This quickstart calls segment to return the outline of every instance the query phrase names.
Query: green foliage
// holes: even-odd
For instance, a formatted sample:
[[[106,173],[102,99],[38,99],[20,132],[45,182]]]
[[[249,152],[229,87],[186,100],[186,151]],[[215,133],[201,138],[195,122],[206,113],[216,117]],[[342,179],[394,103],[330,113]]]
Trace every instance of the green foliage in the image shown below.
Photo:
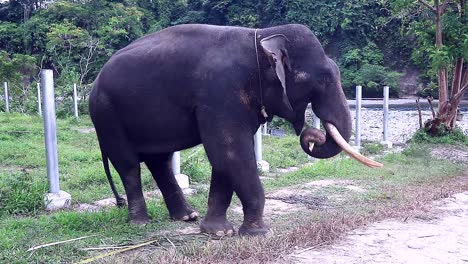
[[[382,53],[375,43],[370,43],[362,49],[351,49],[344,53],[339,63],[341,67],[342,77],[342,84],[345,90],[349,94],[353,94],[355,90],[356,85],[363,85],[363,97],[382,97],[383,86],[388,85],[390,88],[390,96],[398,96],[399,87],[399,83],[398,81],[402,74],[395,71],[391,71],[387,67],[382,66],[384,58]]]
[[[442,40],[443,44],[441,48],[434,45],[436,32],[435,19],[435,13],[431,10],[421,5],[418,1],[400,0],[391,1],[390,7],[393,13],[394,17],[406,17],[415,19],[405,19],[401,27],[406,34],[414,37],[417,48],[413,49],[411,56],[412,61],[419,67],[424,70],[421,78],[428,86],[432,86],[426,93],[431,93],[437,96],[437,81],[436,77],[438,69],[448,69],[448,77],[452,76],[455,60],[458,58],[468,58],[468,42],[467,38],[468,26],[468,20],[466,15],[468,10],[468,5],[464,3],[464,16],[460,18],[459,11],[458,1],[453,2],[449,2],[441,18]],[[436,91],[430,91],[431,89]]]
[[[468,136],[462,130],[458,128],[452,131],[446,127],[441,127],[437,136],[433,137],[431,136],[423,129],[418,130],[413,136],[410,140],[411,142],[420,143],[445,144],[462,144],[468,146]]]
[[[379,143],[370,142],[366,142],[362,144],[361,154],[366,155],[364,156],[371,155],[379,154],[384,150],[384,146],[383,145]]]
[[[35,103],[35,95],[36,89],[34,79],[37,69],[36,62],[36,58],[28,55],[20,54],[9,54],[6,52],[0,50],[0,79],[8,82],[9,93],[10,101],[10,111],[25,113],[32,113]],[[2,99],[0,107],[5,108],[4,103]]]
[[[43,201],[43,197],[47,190],[46,182],[38,182],[29,172],[24,171],[19,173],[4,173],[0,172],[0,203],[2,206],[2,210],[0,210],[0,218],[4,215],[21,215],[26,214],[33,215],[35,214],[44,207]]]
[[[19,54],[30,56],[34,59],[35,70],[25,75],[30,81],[37,79],[39,68],[51,68],[55,71],[58,102],[58,113],[62,116],[72,115],[70,86],[75,82],[79,85],[81,99],[87,99],[93,80],[104,64],[115,51],[127,45],[140,36],[173,25],[188,23],[201,23],[255,27],[265,27],[289,23],[300,23],[308,26],[318,36],[328,55],[338,61],[342,72],[343,84],[348,95],[352,95],[356,84],[364,85],[364,94],[378,94],[383,85],[390,85],[392,96],[397,96],[399,75],[396,70],[408,66],[409,53],[412,53],[413,61],[422,68],[429,64],[428,60],[434,61],[433,67],[439,67],[448,63],[450,58],[461,52],[466,54],[468,42],[461,28],[465,26],[452,16],[444,16],[445,25],[449,29],[453,28],[458,30],[447,30],[448,34],[451,38],[466,39],[455,48],[449,43],[442,49],[435,50],[430,40],[433,33],[427,30],[428,25],[421,19],[408,19],[404,16],[397,17],[390,12],[391,8],[402,8],[412,1],[383,1],[361,0],[344,1],[334,0],[329,1],[285,0],[246,1],[232,0],[160,0],[148,1],[142,0],[122,1],[97,0],[84,2],[80,1],[61,0],[46,4],[41,1],[11,2],[0,7],[0,48],[11,58]],[[31,98],[25,102],[16,103],[11,105],[20,105],[24,112],[31,112],[33,108],[34,85],[26,84],[20,89],[25,92],[22,98],[14,97],[13,100],[20,101]],[[411,27],[413,35],[405,35],[396,30],[403,24]],[[422,49],[414,49],[413,43],[424,43]],[[81,103],[80,110],[87,111],[86,104]],[[24,8],[31,12],[26,14]]]
[[[181,171],[185,174],[190,176],[190,180],[199,183],[205,183],[205,184],[209,183],[211,176],[211,167],[203,147],[202,146],[198,146],[191,149],[186,150],[182,151],[181,156],[182,163],[181,166]]]
[[[263,137],[263,157],[269,164],[271,169],[282,168],[286,168],[303,164],[308,162],[308,155],[304,153],[300,145],[298,136],[293,136],[289,135],[284,137]]]
[[[285,131],[286,133],[290,133],[290,134],[294,133],[294,129],[291,123],[290,123],[282,118],[276,117],[277,116],[273,117],[272,121],[268,123],[268,127],[271,128],[281,129]]]

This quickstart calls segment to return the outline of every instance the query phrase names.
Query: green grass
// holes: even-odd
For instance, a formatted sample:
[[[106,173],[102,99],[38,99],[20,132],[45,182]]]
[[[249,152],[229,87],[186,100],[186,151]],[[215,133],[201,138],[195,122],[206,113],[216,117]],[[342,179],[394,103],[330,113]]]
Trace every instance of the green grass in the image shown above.
[[[303,151],[300,146],[299,137],[292,135],[288,135],[284,137],[263,137],[263,159],[270,163],[270,168],[274,169],[279,168],[285,168],[295,166],[309,162],[309,158]]]
[[[42,198],[47,188],[47,182],[42,120],[36,116],[0,113],[0,263],[44,263],[73,262],[96,254],[95,252],[80,250],[86,247],[134,243],[152,238],[161,230],[187,226],[189,224],[170,221],[167,210],[162,200],[148,200],[147,204],[154,221],[145,227],[128,225],[127,220],[127,209],[110,208],[106,210],[92,213],[68,211],[49,213],[43,211]],[[399,186],[439,180],[459,174],[463,167],[446,161],[437,161],[428,156],[430,145],[416,144],[400,154],[390,154],[379,160],[386,165],[381,169],[370,169],[342,155],[330,160],[314,161],[314,165],[307,165],[294,172],[285,174],[280,177],[264,182],[266,191],[319,179],[328,179],[351,180],[366,182],[370,189],[361,199],[385,199],[389,194],[381,191],[381,186]],[[82,117],[79,121],[72,119],[57,119],[61,189],[71,193],[74,204],[91,202],[112,196],[101,162],[97,139],[94,133],[81,133],[77,129],[93,126],[88,117]],[[268,161],[273,169],[300,165],[311,162],[300,148],[298,137],[289,135],[281,138],[273,137],[264,137],[264,159]],[[211,170],[205,153],[201,145],[190,149],[182,151],[182,172],[189,175],[193,183],[209,184]],[[203,215],[206,211],[208,196],[206,191],[199,191],[196,195],[189,197],[189,201]],[[97,236],[66,244],[40,249],[32,253],[25,251],[30,247],[42,244],[75,238],[89,235]],[[148,170],[142,165],[142,176],[145,191],[154,190],[155,184]],[[123,194],[123,188],[117,173],[112,169],[113,175],[119,191]],[[380,152],[380,149],[370,144],[367,148],[371,154]]]
[[[433,137],[428,134],[422,129],[418,130],[415,134],[411,140],[412,142],[419,143],[445,144],[459,144],[463,145],[468,146],[468,135],[465,135],[463,131],[458,128],[453,131],[446,129],[441,128],[440,136]]]

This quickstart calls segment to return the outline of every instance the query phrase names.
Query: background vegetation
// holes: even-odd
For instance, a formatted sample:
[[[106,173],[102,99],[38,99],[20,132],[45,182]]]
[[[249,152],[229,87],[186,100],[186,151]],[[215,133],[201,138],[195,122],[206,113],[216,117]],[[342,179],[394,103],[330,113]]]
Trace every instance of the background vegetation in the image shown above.
[[[401,16],[402,9],[396,9],[389,1],[357,0],[348,1],[334,0],[326,1],[286,0],[173,0],[96,0],[88,1],[62,0],[53,2],[40,0],[11,0],[0,4],[0,80],[9,82],[13,100],[12,107],[15,112],[35,112],[35,88],[40,68],[51,68],[55,70],[58,102],[58,115],[68,115],[70,111],[72,83],[78,83],[81,100],[81,112],[87,112],[86,101],[91,85],[99,70],[114,52],[141,36],[174,25],[188,23],[203,23],[255,27],[265,27],[288,23],[300,23],[309,26],[318,37],[329,55],[338,62],[341,68],[344,88],[349,96],[353,96],[354,86],[358,84],[364,85],[364,96],[381,96],[381,85],[390,85],[392,96],[397,96],[399,88],[398,79],[407,68],[421,68],[423,81],[431,84],[433,76],[427,67],[430,38],[433,28],[424,26],[425,16]],[[423,42],[429,45],[414,46]],[[451,20],[448,13],[446,19]]]

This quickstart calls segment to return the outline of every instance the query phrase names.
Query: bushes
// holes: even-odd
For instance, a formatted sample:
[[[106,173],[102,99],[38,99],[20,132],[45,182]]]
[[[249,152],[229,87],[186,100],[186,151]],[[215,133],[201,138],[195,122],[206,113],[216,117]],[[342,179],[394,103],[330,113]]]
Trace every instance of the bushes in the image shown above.
[[[456,129],[452,131],[445,127],[439,130],[439,134],[435,137],[430,136],[427,132],[423,129],[418,130],[413,136],[410,141],[417,143],[424,143],[447,144],[463,144],[468,146],[468,135],[465,135],[461,129]]]
[[[401,73],[389,70],[387,67],[383,66],[383,55],[380,49],[373,43],[369,43],[367,46],[361,49],[350,49],[344,53],[339,62],[342,75],[342,84],[346,94],[349,96],[355,96],[355,85],[363,85],[363,97],[382,97],[383,86],[388,85],[390,88],[390,96],[394,97],[398,97],[399,87],[398,79],[403,75]]]

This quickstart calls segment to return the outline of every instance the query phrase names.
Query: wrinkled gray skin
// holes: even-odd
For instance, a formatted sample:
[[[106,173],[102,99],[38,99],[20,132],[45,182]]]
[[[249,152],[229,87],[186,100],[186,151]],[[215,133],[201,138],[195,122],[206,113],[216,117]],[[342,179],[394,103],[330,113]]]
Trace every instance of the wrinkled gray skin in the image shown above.
[[[198,215],[186,201],[172,173],[171,160],[173,152],[203,144],[212,167],[212,174],[207,213],[200,225],[203,232],[231,234],[233,227],[225,217],[234,191],[243,204],[244,220],[239,229],[240,235],[262,235],[269,230],[263,219],[264,193],[257,171],[254,153],[253,135],[261,124],[271,120],[275,114],[292,123],[298,136],[304,125],[304,113],[308,103],[312,103],[314,112],[321,120],[335,125],[347,141],[351,135],[351,122],[348,107],[341,87],[339,70],[334,62],[326,56],[320,43],[307,27],[300,25],[286,25],[258,30],[256,41],[260,68],[257,63],[253,29],[204,25],[179,25],[142,37],[114,54],[101,71],[96,80],[90,96],[90,114],[96,130],[103,157],[104,167],[119,205],[123,205],[124,201],[115,190],[108,166],[109,159],[121,177],[127,196],[130,222],[135,223],[146,223],[150,221],[142,191],[140,175],[140,163],[145,162],[161,190],[171,217],[177,220],[195,220]],[[307,154],[317,158],[329,158],[342,151],[327,134],[324,141],[311,152],[305,147]],[[261,112],[262,102],[269,117],[264,117]],[[309,133],[313,135],[318,131],[306,130],[305,137]],[[262,87],[258,86],[260,72]]]

